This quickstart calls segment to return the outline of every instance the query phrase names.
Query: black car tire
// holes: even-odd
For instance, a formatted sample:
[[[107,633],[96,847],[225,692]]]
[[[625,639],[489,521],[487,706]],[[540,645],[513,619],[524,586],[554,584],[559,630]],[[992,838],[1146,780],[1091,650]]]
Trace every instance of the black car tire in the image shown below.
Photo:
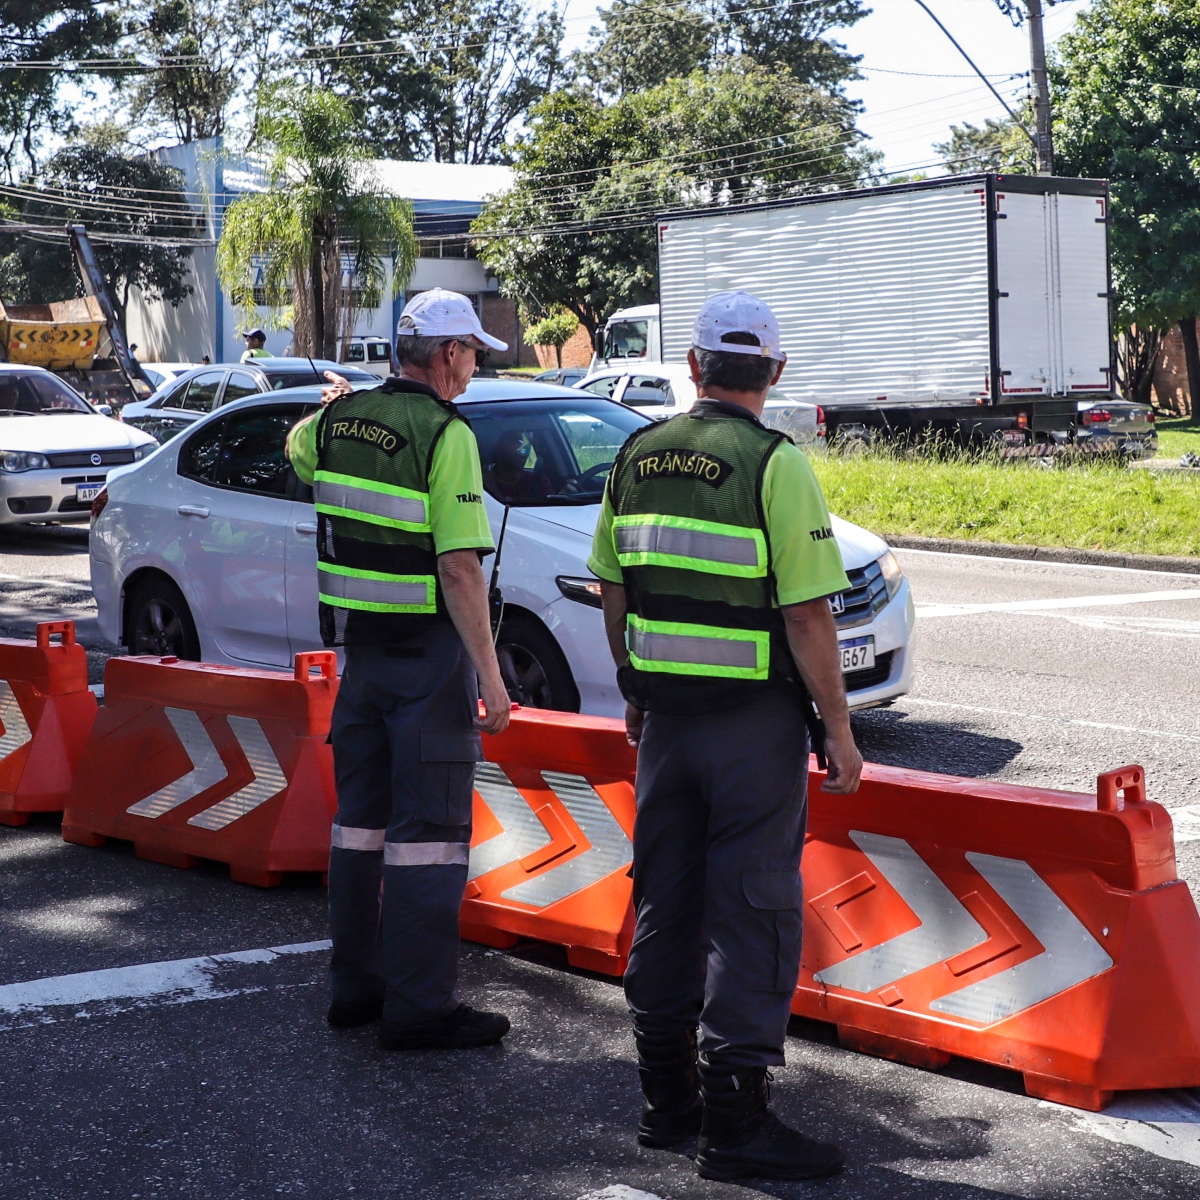
[[[579,693],[564,654],[551,634],[534,618],[515,615],[502,620],[496,647],[502,677],[511,700],[523,706],[578,713],[580,706]]]
[[[179,588],[170,580],[160,576],[155,576],[135,586],[127,601],[125,629],[127,646],[131,655],[174,656],[182,660],[199,661],[201,657],[199,638],[185,598]]]

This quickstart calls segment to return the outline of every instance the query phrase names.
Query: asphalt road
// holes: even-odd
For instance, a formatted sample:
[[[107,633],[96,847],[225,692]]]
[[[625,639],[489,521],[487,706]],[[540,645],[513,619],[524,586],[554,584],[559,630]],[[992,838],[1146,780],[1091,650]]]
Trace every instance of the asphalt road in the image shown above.
[[[515,1028],[503,1047],[459,1055],[384,1055],[367,1030],[336,1034],[324,1027],[324,892],[302,877],[269,892],[235,885],[216,864],[182,871],[140,861],[120,842],[95,850],[64,844],[52,819],[15,830],[0,828],[0,1049],[0,1196],[29,1198],[308,1198],[490,1197],[625,1200],[817,1195],[857,1200],[908,1196],[944,1200],[1005,1196],[1110,1200],[1194,1196],[1200,1191],[1200,1092],[1122,1097],[1100,1116],[1026,1098],[1017,1075],[956,1060],[942,1072],[925,1072],[841,1050],[824,1026],[794,1022],[786,1067],[776,1073],[775,1102],[783,1117],[847,1145],[850,1166],[841,1178],[818,1184],[722,1185],[697,1179],[686,1146],[675,1152],[643,1151],[634,1143],[638,1098],[632,1041],[618,985],[568,968],[558,951],[531,944],[503,953],[465,945],[462,990],[471,1003],[508,1012]],[[1200,580],[1191,577],[899,552],[919,604],[916,691],[893,707],[855,717],[867,759],[933,770],[1091,791],[1098,771],[1133,760],[1147,767],[1150,795],[1174,809],[1179,838],[1200,837],[1193,801],[1200,716],[1188,703],[1200,663]],[[0,536],[0,632],[26,635],[37,615],[73,615],[102,659],[87,591],[84,534],[68,530]],[[1197,887],[1196,840],[1180,840],[1181,872]]]

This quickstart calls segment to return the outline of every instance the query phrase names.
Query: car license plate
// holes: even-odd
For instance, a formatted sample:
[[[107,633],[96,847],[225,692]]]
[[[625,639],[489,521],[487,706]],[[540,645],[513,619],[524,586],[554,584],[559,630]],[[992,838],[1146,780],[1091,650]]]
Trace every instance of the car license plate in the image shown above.
[[[845,673],[868,669],[875,665],[875,636],[866,636],[839,641],[839,649],[841,657],[841,670]]]
[[[99,494],[104,488],[104,483],[76,484],[76,501],[82,503],[91,503]]]

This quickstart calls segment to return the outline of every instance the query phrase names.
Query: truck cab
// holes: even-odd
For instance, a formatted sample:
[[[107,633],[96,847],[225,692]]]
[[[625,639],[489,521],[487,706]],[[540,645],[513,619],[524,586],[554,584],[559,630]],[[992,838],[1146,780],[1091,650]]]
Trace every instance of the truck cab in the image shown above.
[[[649,362],[662,362],[659,304],[650,304],[618,310],[609,317],[603,329],[596,331],[594,353],[589,369],[589,375],[607,366],[618,366],[638,361]]]

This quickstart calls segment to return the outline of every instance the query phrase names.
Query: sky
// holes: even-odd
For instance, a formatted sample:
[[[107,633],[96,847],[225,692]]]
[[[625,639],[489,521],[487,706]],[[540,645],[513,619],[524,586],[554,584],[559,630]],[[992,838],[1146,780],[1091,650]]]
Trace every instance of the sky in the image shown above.
[[[1004,117],[1003,108],[937,26],[914,0],[874,0],[872,13],[848,29],[835,31],[829,35],[863,58],[860,68],[863,79],[847,85],[846,93],[866,106],[858,126],[871,137],[870,147],[884,154],[883,170],[890,174],[928,169],[939,161],[932,144],[948,140],[950,124],[981,123],[987,117]],[[1014,109],[1028,88],[1029,52],[1027,30],[1015,28],[992,0],[925,0],[929,6]],[[566,14],[569,49],[585,44],[589,26],[598,24],[593,0],[569,0]],[[1047,11],[1045,26],[1048,45],[1070,27],[1077,13],[1086,8],[1091,0],[1061,0]]]

